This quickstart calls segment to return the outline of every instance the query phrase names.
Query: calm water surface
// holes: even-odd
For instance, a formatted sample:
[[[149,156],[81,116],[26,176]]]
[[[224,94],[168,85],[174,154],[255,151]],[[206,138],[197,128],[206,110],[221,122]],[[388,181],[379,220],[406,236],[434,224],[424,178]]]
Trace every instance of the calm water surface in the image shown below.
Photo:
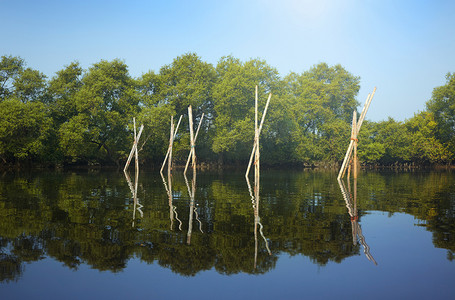
[[[171,180],[154,172],[141,172],[136,183],[134,173],[128,179],[123,173],[99,171],[3,174],[0,179],[0,299],[126,299],[246,299],[351,299],[455,298],[455,174],[450,172],[361,172],[357,182],[337,182],[335,173],[315,171],[269,171],[263,170],[258,198],[245,180],[243,172],[199,172],[194,181],[192,173],[186,178],[178,171]]]

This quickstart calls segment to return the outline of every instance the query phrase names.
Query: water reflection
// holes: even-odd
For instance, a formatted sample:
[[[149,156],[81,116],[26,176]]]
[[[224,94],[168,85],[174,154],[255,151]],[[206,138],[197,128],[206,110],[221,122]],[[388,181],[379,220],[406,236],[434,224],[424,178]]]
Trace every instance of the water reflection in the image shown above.
[[[348,179],[348,188],[347,190],[343,180],[339,178],[338,181],[344,200],[345,200],[349,215],[350,215],[352,232],[353,245],[357,245],[357,238],[359,239],[360,243],[363,247],[365,256],[376,265],[378,264],[373,257],[370,252],[370,248],[367,244],[360,225],[358,222],[359,217],[357,207],[357,180],[355,177],[353,180],[353,193],[351,193],[351,187]]]
[[[265,243],[265,246],[269,255],[272,255],[266,238],[263,233],[263,226],[261,222],[260,223],[259,208],[259,180],[256,182],[254,192],[254,196],[252,191],[250,182],[248,177],[245,177],[249,192],[253,209],[254,215],[254,235],[255,245],[254,264],[254,268],[255,270],[257,266],[258,244],[258,239],[257,235],[258,225],[259,227],[259,232]]]
[[[124,170],[124,174],[131,192],[133,201],[133,208],[132,227],[136,226],[135,225],[136,213],[137,210],[140,214],[141,218],[143,218],[143,211],[140,209],[144,206],[140,204],[137,196],[138,186],[139,174],[138,169],[135,173],[135,181],[133,186],[133,184],[127,170]]]
[[[164,186],[168,197],[169,209],[170,228],[171,232],[173,229],[174,219],[178,221],[179,222],[179,226],[178,227],[181,232],[182,228],[182,223],[178,217],[177,208],[173,203],[172,184],[172,177],[170,173],[168,173],[168,184],[167,184],[164,176],[160,171],[160,173],[162,180]]]
[[[197,207],[195,206],[195,202],[196,180],[196,171],[193,167],[193,177],[191,183],[191,190],[190,187],[186,174],[184,172],[184,177],[187,188],[190,201],[189,204],[189,218],[188,225],[187,240],[187,244],[190,245],[191,243],[191,238],[193,223],[193,215],[195,215],[196,219],[199,223],[199,229],[201,233],[203,233],[202,228],[202,224],[200,220],[197,211]]]
[[[164,176],[142,173],[140,186],[136,178],[132,181],[128,174],[95,172],[73,173],[7,174],[0,180],[0,279],[4,282],[18,279],[25,270],[26,263],[48,258],[61,262],[63,267],[77,270],[82,263],[98,270],[116,272],[124,270],[129,260],[135,259],[148,264],[156,264],[186,276],[193,276],[201,271],[213,269],[222,274],[248,273],[262,274],[273,270],[280,254],[301,255],[323,268],[329,262],[338,263],[361,252],[370,253],[357,219],[364,211],[384,211],[391,215],[398,212],[414,216],[419,225],[432,233],[434,246],[446,249],[448,260],[453,260],[455,249],[455,176],[451,173],[370,173],[362,175],[362,183],[350,193],[348,187],[334,183],[334,174],[318,172],[267,172],[261,179],[260,197],[248,182],[246,192],[243,174],[226,172],[220,174],[199,173],[192,178]],[[346,218],[346,207],[352,219]],[[188,224],[188,231],[181,229]]]

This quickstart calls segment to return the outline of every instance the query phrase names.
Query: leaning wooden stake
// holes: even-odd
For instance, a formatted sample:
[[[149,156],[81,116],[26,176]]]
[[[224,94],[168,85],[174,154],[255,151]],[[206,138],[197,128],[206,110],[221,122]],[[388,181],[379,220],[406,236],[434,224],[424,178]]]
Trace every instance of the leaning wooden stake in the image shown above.
[[[137,148],[138,142],[136,132],[136,128],[135,119],[134,121],[134,129],[135,141],[136,147],[134,147],[135,149],[135,171],[136,177],[138,176],[139,172],[139,165],[138,150],[138,146]],[[136,181],[136,186],[137,184],[137,179]],[[137,186],[136,187],[137,189]]]
[[[169,148],[168,163],[167,161],[168,167],[168,175],[169,177],[172,172],[172,149],[173,145],[174,129],[174,125],[173,116],[171,116],[171,124],[170,135]]]
[[[139,130],[139,132],[136,136],[136,131],[135,118],[133,118],[134,128],[134,140],[132,148],[130,152],[130,154],[125,165],[124,170],[125,172],[128,168],[130,163],[133,156],[137,151],[137,148],[138,142],[141,136],[144,127],[142,124]]]
[[[171,147],[169,146],[163,162],[160,170],[161,174],[163,170],[169,155],[170,151],[170,149]],[[175,140],[178,129],[183,116],[181,115],[177,124],[175,131],[174,130],[173,140]]]
[[[263,125],[264,121],[267,111],[270,101],[272,94],[270,93],[267,101],[266,104],[261,120],[258,132],[258,135],[260,135]],[[251,155],[249,161],[246,173],[245,174],[246,178],[249,174],[250,168],[254,157],[257,145],[257,141],[255,139]]]
[[[338,175],[337,179],[339,179],[343,177],[347,168],[347,165],[349,160],[351,156],[354,145],[354,140],[351,140],[348,148],[346,153],[341,167]],[[357,130],[356,135],[358,136],[360,129],[364,119],[372,100],[376,90],[376,86],[371,95],[369,94],[367,98],[366,102],[362,111],[358,122],[357,123]]]
[[[200,127],[201,127],[202,122],[204,115],[204,113],[203,113],[200,120],[198,127],[196,131],[196,133],[194,137],[194,144],[196,143]],[[186,173],[189,163],[193,153],[194,152],[190,150],[185,167],[184,171],[184,175]]]
[[[255,187],[257,194],[257,198],[255,199],[258,199],[259,195],[259,180],[260,174],[259,176],[260,168],[260,149],[258,121],[258,88],[256,85],[255,100],[255,139],[256,143],[255,158],[255,164],[254,162],[255,168]]]
[[[192,109],[191,104],[188,108],[189,123],[190,131],[190,153],[192,157],[192,161],[193,173],[197,172],[196,171],[196,163],[195,144],[193,126],[193,122]],[[184,174],[186,174],[186,170],[185,168]]]
[[[357,179],[358,162],[357,155],[357,121],[357,115],[356,111],[353,112],[352,131],[351,140],[355,141],[354,142],[354,147],[353,160],[353,175],[354,179]]]

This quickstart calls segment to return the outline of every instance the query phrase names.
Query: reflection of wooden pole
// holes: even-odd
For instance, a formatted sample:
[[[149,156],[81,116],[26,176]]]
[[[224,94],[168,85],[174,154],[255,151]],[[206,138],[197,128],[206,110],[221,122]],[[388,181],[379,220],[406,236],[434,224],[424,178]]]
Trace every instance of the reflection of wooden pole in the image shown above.
[[[264,121],[267,111],[270,101],[272,94],[270,93],[262,116],[259,128],[258,134],[260,134],[263,126]],[[250,157],[247,169],[245,176],[248,176],[255,152],[257,145],[256,141],[255,139],[251,155],[250,156]]]
[[[143,217],[143,213],[141,209],[143,207],[139,202],[137,196],[138,184],[138,180],[139,174],[138,169],[135,175],[135,180],[134,187],[129,176],[128,172],[124,169],[124,174],[126,178],[129,187],[132,194],[133,202],[133,217],[132,226],[133,228],[135,224],[135,220],[136,210],[140,212],[141,217]]]
[[[190,198],[189,220],[188,230],[187,237],[187,243],[189,246],[191,242],[192,228],[193,218],[193,214],[195,211],[195,199],[196,179],[196,173],[193,168],[193,176],[191,190],[190,189],[186,175],[185,173],[184,176],[188,191]],[[200,229],[202,233],[202,229],[200,225]]]
[[[256,269],[257,265],[257,261],[258,247],[257,230],[258,224],[256,216],[256,210],[255,208],[255,213],[254,230],[254,236],[255,246],[254,263],[254,269]]]
[[[172,191],[172,181],[170,174],[168,174],[169,190],[164,176],[162,173],[160,173],[166,192],[168,196],[169,202],[169,212],[170,224],[170,228],[171,232],[173,230],[174,212],[173,200]]]
[[[354,178],[353,189],[354,187],[354,193],[353,191],[354,199],[354,216],[356,217],[358,216],[357,207],[357,180],[358,179]]]
[[[169,155],[170,150],[169,146],[168,149],[161,167],[160,172],[162,173],[163,170]],[[173,141],[174,140],[175,140],[178,129],[183,116],[181,115],[178,122],[176,127],[174,131]]]
[[[197,129],[196,132],[194,139],[194,144],[195,144],[197,139],[201,124],[202,124],[203,116],[204,118],[204,112],[202,115]],[[190,150],[185,167],[184,172],[185,173],[186,173],[190,160],[192,156],[193,151],[192,153],[191,148]]]
[[[368,260],[372,261],[376,266],[377,264],[370,252],[370,249],[366,242],[362,232],[360,224],[358,223],[357,200],[357,179],[354,179],[354,186],[353,197],[351,196],[350,185],[349,186],[349,193],[346,188],[343,180],[337,178],[344,200],[345,200],[347,209],[351,219],[352,230],[353,240],[353,244],[356,245],[357,243],[357,235],[360,242],[364,249],[364,253]],[[352,198],[353,198],[354,205],[353,207]]]

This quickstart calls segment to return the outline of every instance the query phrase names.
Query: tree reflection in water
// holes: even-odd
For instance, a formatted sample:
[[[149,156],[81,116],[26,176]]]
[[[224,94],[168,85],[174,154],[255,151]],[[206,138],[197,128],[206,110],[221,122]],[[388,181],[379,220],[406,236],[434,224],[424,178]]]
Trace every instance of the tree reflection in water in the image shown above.
[[[359,229],[356,217],[360,217],[367,211],[399,212],[412,215],[433,234],[434,246],[447,249],[449,261],[453,259],[455,248],[455,195],[455,175],[449,172],[412,173],[372,172],[362,174],[362,184],[355,191],[361,202],[341,197],[350,193],[336,182],[335,174],[322,172],[267,172],[261,180],[260,219],[259,214],[259,194],[256,198],[250,190],[246,191],[242,173],[198,173],[196,194],[196,182],[187,185],[183,177],[166,178],[144,173],[140,179],[140,205],[138,197],[138,182],[129,183],[124,174],[97,172],[73,173],[6,174],[0,179],[0,279],[4,282],[18,279],[24,271],[24,263],[37,261],[49,257],[74,270],[85,264],[102,271],[118,272],[124,269],[129,259],[137,259],[148,264],[156,263],[184,276],[192,276],[201,271],[213,269],[222,274],[248,273],[253,274],[266,273],[274,268],[280,254],[303,255],[319,266],[325,266],[329,261],[338,263],[351,256],[359,254],[360,246],[352,236],[357,235],[366,255],[371,255]],[[198,230],[191,230],[191,217],[198,221]],[[353,216],[346,215],[346,206]],[[174,228],[178,220],[179,229]],[[266,239],[262,228],[266,229]]]

